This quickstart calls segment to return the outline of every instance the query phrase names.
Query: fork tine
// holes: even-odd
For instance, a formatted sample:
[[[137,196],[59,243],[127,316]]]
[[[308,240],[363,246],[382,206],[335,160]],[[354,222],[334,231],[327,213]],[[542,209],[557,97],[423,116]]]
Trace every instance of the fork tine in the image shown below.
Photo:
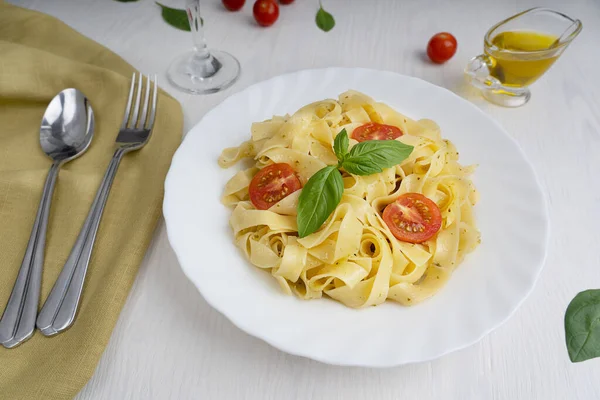
[[[157,76],[155,73],[154,77],[153,94],[152,106],[151,109],[148,123],[145,129],[152,130],[154,124],[156,112],[157,104],[157,97],[158,91],[157,80]]]
[[[135,85],[135,78],[136,76],[135,71],[132,76],[130,89],[127,103],[126,107],[123,121],[121,127],[121,129],[125,129],[127,125],[129,118],[131,106]]]
[[[132,118],[128,126],[129,129],[133,129],[135,126],[137,122],[138,116],[141,97],[141,93],[143,88],[142,85],[142,74],[139,74],[135,104]]]
[[[143,129],[145,125],[146,121],[149,101],[150,95],[150,75],[146,75],[146,89],[144,98],[143,103],[143,108],[141,116],[136,126],[136,129]]]

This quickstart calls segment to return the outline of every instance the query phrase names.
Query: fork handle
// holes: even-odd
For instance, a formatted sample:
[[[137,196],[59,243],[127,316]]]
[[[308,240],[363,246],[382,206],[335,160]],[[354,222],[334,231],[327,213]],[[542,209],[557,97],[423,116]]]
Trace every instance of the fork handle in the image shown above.
[[[74,322],[86,274],[100,222],[112,184],[121,160],[127,149],[119,148],[115,152],[96,195],[94,201],[73,248],[60,274],[42,308],[37,319],[37,326],[45,336],[50,336],[66,330]]]
[[[49,170],[32,230],[17,278],[5,310],[0,321],[0,342],[7,348],[11,348],[28,339],[34,333],[36,315],[38,309],[46,234],[51,201],[61,162],[55,162]]]

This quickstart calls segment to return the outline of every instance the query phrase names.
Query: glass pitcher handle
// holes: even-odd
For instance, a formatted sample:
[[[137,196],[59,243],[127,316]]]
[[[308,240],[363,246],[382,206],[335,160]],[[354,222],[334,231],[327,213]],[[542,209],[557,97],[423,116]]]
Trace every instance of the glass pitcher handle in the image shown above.
[[[471,59],[465,69],[465,74],[469,79],[471,84],[476,87],[483,90],[497,89],[501,87],[501,82],[490,75],[490,67],[493,62],[490,57],[484,54],[481,54]]]

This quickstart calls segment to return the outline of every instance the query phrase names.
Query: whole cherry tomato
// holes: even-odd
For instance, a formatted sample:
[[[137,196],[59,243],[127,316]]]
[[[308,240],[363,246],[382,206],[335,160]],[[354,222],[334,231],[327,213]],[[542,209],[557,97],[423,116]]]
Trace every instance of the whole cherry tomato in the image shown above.
[[[279,15],[279,8],[275,0],[258,0],[254,3],[253,10],[253,14],[255,19],[259,25],[266,27],[271,26],[277,19]]]
[[[293,3],[294,0],[279,0],[280,3],[285,5]]]
[[[241,9],[244,5],[245,4],[245,0],[222,0],[223,5],[229,10],[232,11],[237,11]]]
[[[435,63],[441,64],[449,60],[456,53],[457,45],[457,41],[455,37],[451,34],[446,32],[441,32],[443,33],[438,33],[431,38],[428,44],[427,49],[427,53],[430,59]]]

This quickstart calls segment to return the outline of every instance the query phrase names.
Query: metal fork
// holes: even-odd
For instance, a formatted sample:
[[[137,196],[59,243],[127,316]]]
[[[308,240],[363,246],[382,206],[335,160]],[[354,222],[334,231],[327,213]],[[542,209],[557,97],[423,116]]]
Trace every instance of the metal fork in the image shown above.
[[[137,78],[134,72],[132,79],[129,95],[122,124],[116,140],[116,150],[105,174],[84,224],[72,250],[60,274],[42,308],[37,318],[36,325],[44,335],[49,336],[62,332],[72,325],[75,318],[86,274],[103,211],[116,173],[121,160],[126,153],[139,149],[145,145],[149,140],[154,123],[156,112],[158,87],[155,74],[153,82],[148,75],[144,86],[141,73]],[[146,88],[141,116],[139,114],[142,91]],[[135,94],[135,103],[132,102]]]

